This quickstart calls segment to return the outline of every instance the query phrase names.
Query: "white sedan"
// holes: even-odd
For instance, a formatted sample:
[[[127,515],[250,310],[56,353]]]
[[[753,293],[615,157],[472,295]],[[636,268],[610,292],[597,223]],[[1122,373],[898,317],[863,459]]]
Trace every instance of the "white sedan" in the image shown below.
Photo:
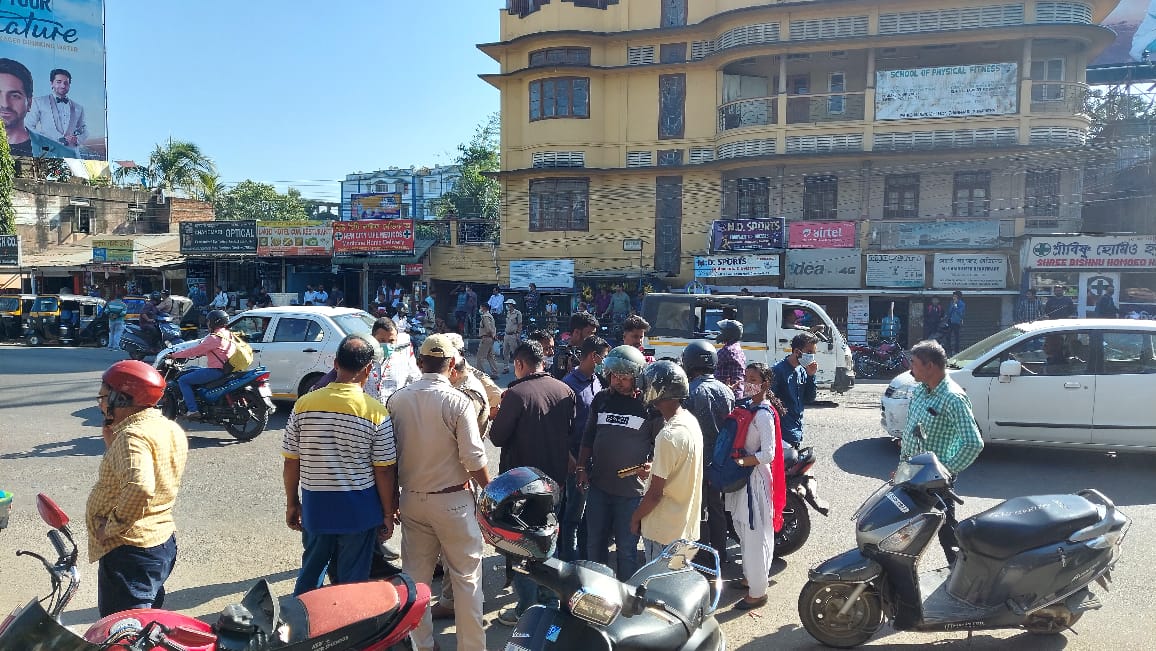
[[[964,350],[948,360],[948,375],[968,393],[985,442],[1058,447],[1073,445],[1125,450],[1156,449],[1156,322],[1121,319],[1065,319],[1022,324],[1003,330]],[[900,438],[907,423],[907,409],[915,383],[909,372],[892,379],[882,399],[882,426],[893,437]]]

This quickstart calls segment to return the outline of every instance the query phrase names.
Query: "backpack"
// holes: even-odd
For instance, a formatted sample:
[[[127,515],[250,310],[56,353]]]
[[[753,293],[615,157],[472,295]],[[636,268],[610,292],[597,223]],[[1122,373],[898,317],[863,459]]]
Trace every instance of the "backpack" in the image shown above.
[[[751,406],[738,405],[727,416],[718,434],[712,455],[708,460],[706,471],[706,479],[710,486],[716,490],[726,493],[737,491],[745,487],[754,468],[753,466],[738,466],[735,459],[749,455],[745,448],[749,429],[755,415],[760,410],[770,410],[764,405]]]
[[[236,334],[230,331],[229,336],[234,345],[233,351],[224,362],[228,367],[228,372],[234,372],[247,370],[254,360],[254,351],[247,341]]]

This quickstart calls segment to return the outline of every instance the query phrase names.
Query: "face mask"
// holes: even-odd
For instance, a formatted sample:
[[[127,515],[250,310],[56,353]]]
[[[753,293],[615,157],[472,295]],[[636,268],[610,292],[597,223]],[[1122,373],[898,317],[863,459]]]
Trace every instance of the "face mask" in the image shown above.
[[[390,343],[382,343],[381,346],[383,353],[385,359],[389,359],[394,351],[394,344]]]
[[[810,365],[811,363],[815,362],[816,355],[812,353],[804,353],[800,355],[799,360],[800,364],[804,366]]]
[[[745,395],[750,396],[758,394],[762,392],[763,388],[761,383],[745,382],[744,385],[744,391]]]

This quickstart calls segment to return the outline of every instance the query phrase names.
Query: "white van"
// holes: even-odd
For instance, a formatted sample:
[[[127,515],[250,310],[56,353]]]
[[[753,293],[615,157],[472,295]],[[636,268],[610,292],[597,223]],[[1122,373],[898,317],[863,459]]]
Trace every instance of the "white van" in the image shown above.
[[[647,339],[647,348],[654,348],[654,357],[678,359],[688,342],[699,339],[714,341],[718,333],[717,322],[726,318],[736,319],[744,325],[742,347],[749,362],[761,362],[772,365],[791,353],[791,340],[802,331],[811,331],[821,339],[816,349],[818,365],[816,380],[818,388],[845,394],[855,383],[851,351],[843,336],[823,309],[813,302],[790,298],[723,295],[670,294],[656,293],[645,296],[642,315],[651,325]]]

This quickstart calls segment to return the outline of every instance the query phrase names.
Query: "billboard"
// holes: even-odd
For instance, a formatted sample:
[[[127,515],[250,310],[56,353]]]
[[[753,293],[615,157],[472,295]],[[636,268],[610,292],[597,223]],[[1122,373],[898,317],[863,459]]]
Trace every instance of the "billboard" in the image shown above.
[[[892,248],[899,249],[965,249],[996,248],[1000,246],[1000,222],[996,220],[974,220],[969,221],[902,222],[897,224],[896,238]]]
[[[4,44],[0,61],[0,90],[8,97],[19,96],[5,115],[4,120],[13,156],[47,156],[72,160],[69,165],[75,175],[88,177],[108,172],[107,123],[106,62],[103,0],[52,0],[37,2],[13,2],[0,4],[0,26]],[[104,162],[86,164],[81,159]]]
[[[128,238],[117,238],[115,239],[97,239],[92,241],[92,260],[96,263],[115,263],[136,264],[136,243],[134,239]]]
[[[180,254],[185,255],[247,254],[255,256],[257,248],[257,222],[253,220],[235,221],[185,222],[179,223],[180,239]]]
[[[393,254],[406,253],[412,254],[414,250],[414,225],[412,220],[395,219],[360,222],[336,222],[332,224],[333,252],[338,254],[347,253],[356,253],[360,254],[379,253]]]
[[[862,271],[862,255],[860,249],[791,249],[787,251],[784,287],[795,289],[842,289],[859,288]]]
[[[1110,45],[1093,61],[1092,65],[1113,64],[1142,61],[1145,50],[1150,53],[1149,60],[1156,61],[1156,0],[1121,0],[1115,9],[1100,23],[1117,34],[1116,40]]]
[[[921,254],[868,254],[865,281],[867,287],[912,288],[922,288],[925,284],[925,257]]]
[[[0,266],[21,266],[22,260],[21,241],[19,235],[11,234],[9,235],[0,235]]]
[[[509,287],[516,289],[527,289],[532,282],[539,288],[560,289],[572,289],[574,285],[574,261],[570,259],[559,259],[555,260],[513,260],[509,262],[509,270],[510,274]]]
[[[1013,114],[1017,112],[1019,83],[1016,62],[950,66],[894,70],[880,70],[876,72],[876,120],[892,120],[965,117],[972,116]]]
[[[938,254],[934,255],[934,264],[933,287],[943,289],[1003,289],[1007,287],[1008,258],[1004,255],[980,254]]]
[[[257,224],[257,256],[284,257],[305,257],[312,256],[327,257],[332,255],[333,245],[332,229],[329,223],[309,222],[268,222]]]
[[[712,252],[745,251],[754,251],[784,248],[784,230],[785,220],[781,218],[763,219],[737,219],[715,220],[712,224],[710,248]]]
[[[1144,270],[1156,267],[1156,237],[1144,235],[1093,236],[1070,236],[1032,237],[1025,241],[1023,252],[1023,267],[1034,269],[1068,269],[1079,268]]]
[[[780,255],[732,254],[734,255],[719,255],[695,256],[695,278],[734,277],[763,276],[780,276]]]
[[[352,195],[350,199],[351,207],[349,220],[354,221],[385,219],[394,219],[402,217],[402,193],[368,193]]]
[[[791,222],[789,229],[789,246],[793,249],[852,248],[856,245],[856,222],[801,221],[803,222]]]

